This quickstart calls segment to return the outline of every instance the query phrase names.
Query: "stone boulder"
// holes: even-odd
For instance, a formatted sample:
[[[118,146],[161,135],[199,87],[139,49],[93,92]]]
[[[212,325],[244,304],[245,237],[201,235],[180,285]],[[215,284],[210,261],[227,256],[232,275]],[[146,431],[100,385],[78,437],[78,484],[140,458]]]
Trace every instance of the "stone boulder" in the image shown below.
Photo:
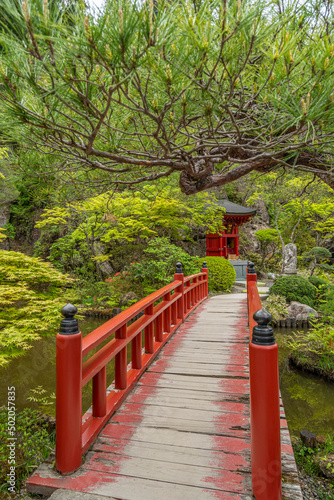
[[[137,301],[139,300],[137,295],[133,292],[128,292],[120,297],[119,302],[119,303],[121,307],[128,306],[130,302]]]
[[[317,461],[319,468],[323,476],[333,481],[334,477],[334,455],[332,454],[327,454],[326,456],[317,458]]]
[[[311,318],[311,316],[318,318],[318,314],[316,310],[315,310],[309,306],[295,301],[291,302],[288,308],[287,307],[288,314],[286,318],[291,319],[295,318],[297,322],[298,321],[303,320],[307,320]]]

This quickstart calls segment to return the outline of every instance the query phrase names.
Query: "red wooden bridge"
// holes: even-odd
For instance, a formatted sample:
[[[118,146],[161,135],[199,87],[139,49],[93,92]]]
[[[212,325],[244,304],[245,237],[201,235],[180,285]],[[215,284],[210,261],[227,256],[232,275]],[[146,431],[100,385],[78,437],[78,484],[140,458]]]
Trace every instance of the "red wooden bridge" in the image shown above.
[[[220,295],[207,299],[207,270],[204,265],[201,273],[185,278],[179,266],[173,283],[144,299],[101,326],[82,340],[71,307],[64,308],[65,315],[57,341],[57,423],[56,464],[51,459],[39,467],[28,481],[27,491],[51,495],[54,500],[97,500],[115,499],[126,500],[202,500],[213,498],[224,500],[250,500],[254,492],[256,500],[302,499],[283,406],[279,403],[277,366],[272,369],[273,360],[277,353],[277,344],[270,343],[251,346],[249,342],[248,309],[251,331],[254,325],[253,312],[261,308],[254,271],[248,275],[248,298],[241,294]],[[93,404],[91,410],[81,417],[81,386],[93,379]],[[105,365],[115,358],[116,380],[107,390]],[[257,386],[266,376],[259,368],[267,370],[274,383],[277,374],[277,391],[268,384],[262,389]],[[250,411],[249,352],[252,360],[252,416]],[[131,346],[132,362],[127,366],[127,350]],[[81,359],[94,349],[94,354],[83,363]],[[269,364],[259,358],[269,355]],[[281,470],[283,478],[283,498],[281,486]],[[144,314],[132,323],[139,312]],[[142,350],[142,331],[145,339]]]

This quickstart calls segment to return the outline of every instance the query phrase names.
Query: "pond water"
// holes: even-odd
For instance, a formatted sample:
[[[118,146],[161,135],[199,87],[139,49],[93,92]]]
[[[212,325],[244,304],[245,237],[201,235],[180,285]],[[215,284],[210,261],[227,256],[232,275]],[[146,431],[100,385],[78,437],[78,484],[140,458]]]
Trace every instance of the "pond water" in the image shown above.
[[[275,337],[279,347],[280,381],[281,391],[288,423],[291,434],[299,435],[301,430],[307,429],[319,435],[334,432],[334,385],[319,379],[313,375],[305,374],[290,367],[287,359],[288,349],[282,345],[282,340],[292,334],[290,329],[275,329]],[[0,406],[7,403],[7,387],[16,386],[16,402],[17,410],[21,410],[25,407],[37,408],[37,404],[27,399],[32,389],[42,385],[48,395],[55,393],[55,363],[56,335],[53,336],[36,342],[33,346],[25,355],[12,360],[8,366],[0,369],[0,378],[2,382],[0,389]],[[106,320],[95,319],[80,321],[81,330],[84,336]],[[91,387],[89,383],[83,390],[83,411],[87,410],[91,404]],[[107,377],[108,385],[114,378],[114,364],[109,363],[107,371]],[[55,411],[54,401],[52,405],[40,407],[43,412],[54,415]]]
[[[325,435],[329,433],[334,433],[334,384],[320,379],[314,375],[305,373],[289,366],[287,357],[290,350],[281,344],[283,339],[292,335],[292,330],[285,328],[277,328],[274,331],[276,341],[279,347],[280,383],[280,387],[289,429],[292,435],[299,435],[300,431],[306,429],[318,435]]]
[[[56,391],[56,333],[52,336],[36,341],[30,349],[23,355],[11,361],[6,367],[0,368],[0,378],[2,382],[0,388],[0,405],[7,405],[7,387],[15,386],[16,390],[16,408],[19,411],[26,407],[37,408],[38,406],[35,402],[29,401],[28,397],[32,395],[31,390],[41,386],[45,390],[51,404],[46,406],[39,405],[43,412],[51,415],[55,415],[55,404],[49,396]],[[106,321],[107,320],[97,319],[86,319],[80,321],[80,327],[83,337]],[[91,384],[87,384],[83,389],[83,413],[87,410],[91,404]],[[114,378],[114,367],[112,363],[109,363],[107,373],[107,381],[110,384]]]

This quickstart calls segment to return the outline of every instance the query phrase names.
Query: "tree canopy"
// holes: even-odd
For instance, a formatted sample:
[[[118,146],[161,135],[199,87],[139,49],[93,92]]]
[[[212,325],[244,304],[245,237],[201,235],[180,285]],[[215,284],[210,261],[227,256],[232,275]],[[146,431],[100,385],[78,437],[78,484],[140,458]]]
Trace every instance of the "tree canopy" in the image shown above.
[[[190,194],[226,184],[256,171],[265,173],[280,168],[311,172],[334,188],[333,165],[334,109],[333,74],[334,70],[333,17],[330,1],[300,1],[238,0],[204,0],[192,3],[182,0],[163,0],[140,2],[125,0],[108,0],[104,9],[92,16],[79,1],[64,15],[57,7],[57,3],[40,0],[24,0],[22,4],[8,0],[0,0],[3,22],[0,38],[0,130],[7,140],[57,158],[57,168],[63,174],[70,173],[72,179],[89,181],[108,186],[126,186],[167,176],[176,171],[180,173],[180,186],[183,192]]]

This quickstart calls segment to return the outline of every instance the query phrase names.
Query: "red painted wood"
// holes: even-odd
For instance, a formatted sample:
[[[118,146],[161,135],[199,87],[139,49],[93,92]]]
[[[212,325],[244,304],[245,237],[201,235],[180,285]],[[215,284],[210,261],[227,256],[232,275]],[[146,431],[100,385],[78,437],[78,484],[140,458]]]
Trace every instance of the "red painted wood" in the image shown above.
[[[121,349],[121,350],[115,357],[115,385],[116,389],[124,390],[127,386],[127,345]],[[115,336],[116,339],[126,339],[127,335],[127,327],[128,326],[124,325],[116,331]]]
[[[81,449],[86,450],[108,418],[119,406],[145,369],[179,325],[192,310],[198,300],[199,277],[207,278],[203,272],[186,278],[180,274],[176,274],[174,282],[138,302],[86,336],[82,342],[81,334],[69,336],[57,335],[57,416],[56,467],[63,473],[72,472],[81,465]],[[93,407],[91,415],[86,414],[81,425],[81,398],[82,386],[93,378]],[[106,364],[115,357],[115,389],[106,397]],[[114,333],[116,337],[111,340],[82,365],[82,358]],[[183,312],[184,296],[184,281],[189,287],[189,307]],[[127,365],[127,345],[131,342],[132,348],[132,356],[131,369]],[[145,353],[142,352],[141,339],[143,329],[145,333]],[[128,322],[143,311],[144,315],[127,327]],[[154,305],[162,297],[163,301]]]
[[[279,380],[278,359],[278,347],[276,343],[270,346],[255,345],[251,341],[253,328],[257,324],[253,317],[254,313],[262,308],[261,301],[257,287],[257,275],[247,273],[247,304],[250,335],[249,354],[250,389],[251,415],[251,431],[252,481],[253,493],[257,500],[282,500],[281,448],[280,433],[281,428],[280,415]]]
[[[163,342],[163,317],[161,313],[156,319],[155,322],[155,338],[156,342]]]
[[[171,311],[170,307],[167,307],[164,312],[163,323],[163,328],[164,332],[169,333],[171,330]],[[164,295],[163,300],[165,302],[170,303],[171,299],[171,295],[169,291],[168,293]]]
[[[174,282],[149,295],[149,296],[139,301],[120,313],[115,317],[111,319],[99,327],[83,338],[82,343],[83,348],[82,357],[86,356],[90,351],[103,342],[113,333],[119,328],[130,321],[148,306],[154,303],[165,295],[166,293],[176,289],[181,284],[175,280]]]
[[[281,473],[280,421],[279,402],[278,345],[268,346],[260,346],[250,343],[250,383],[251,405],[251,422],[252,476],[253,492],[257,500],[265,500],[269,499],[282,500]]]
[[[141,369],[142,367],[142,334],[140,331],[132,341],[132,368],[135,369]],[[159,319],[161,316],[160,314]]]
[[[106,413],[106,392],[107,388],[106,369],[105,365],[93,378],[92,390],[93,408],[93,417],[103,417]]]
[[[145,328],[145,351],[148,353],[152,354],[154,351],[154,339],[153,322],[151,321]],[[154,309],[153,304],[152,304],[145,309],[145,314],[151,317],[154,313]]]
[[[177,318],[181,319],[183,322],[184,318],[184,277],[183,273],[178,273],[174,275],[174,280],[177,281],[175,280],[181,281],[181,282],[180,286],[176,289],[176,292],[180,294],[180,298],[177,302]]]
[[[81,446],[82,390],[81,380],[82,360],[82,335],[80,333],[73,335],[64,335],[58,334],[56,340],[56,377],[57,381],[56,396],[56,419],[57,423],[56,444],[56,469],[63,474],[71,473],[80,467],[82,459],[81,456]]]

